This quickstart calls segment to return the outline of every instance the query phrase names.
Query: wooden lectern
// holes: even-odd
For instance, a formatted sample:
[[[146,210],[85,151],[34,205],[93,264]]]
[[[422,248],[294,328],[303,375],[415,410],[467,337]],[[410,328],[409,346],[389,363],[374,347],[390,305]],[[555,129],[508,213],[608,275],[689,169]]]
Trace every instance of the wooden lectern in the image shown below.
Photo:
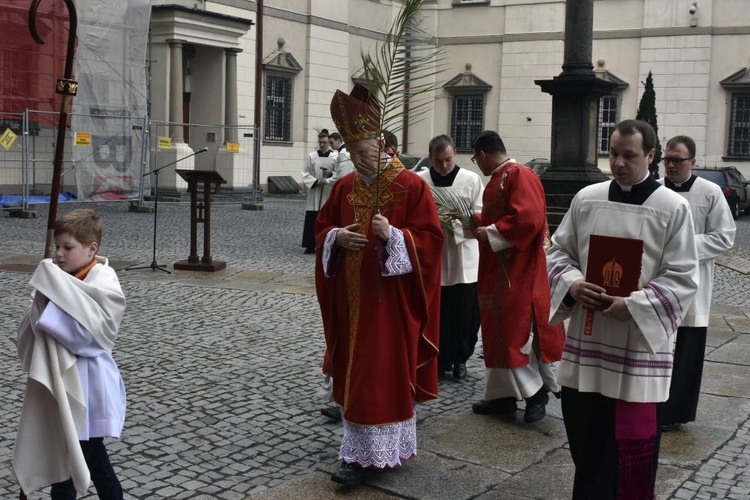
[[[174,269],[215,272],[225,268],[227,263],[223,261],[213,261],[210,252],[210,201],[213,185],[218,193],[221,184],[228,182],[213,170],[198,170],[176,169],[176,173],[187,182],[190,195],[191,211],[191,239],[190,254],[188,258],[174,263]],[[203,257],[199,259],[197,252],[197,226],[198,222],[203,223],[204,242],[203,247]],[[198,201],[199,188],[202,184],[204,197],[202,202]]]

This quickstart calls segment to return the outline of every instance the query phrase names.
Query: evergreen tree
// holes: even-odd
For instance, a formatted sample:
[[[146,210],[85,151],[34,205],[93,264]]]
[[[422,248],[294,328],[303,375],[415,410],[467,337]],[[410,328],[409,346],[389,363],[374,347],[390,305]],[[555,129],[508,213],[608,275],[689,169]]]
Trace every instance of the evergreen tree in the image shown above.
[[[650,70],[644,84],[645,89],[639,104],[639,107],[636,114],[636,119],[644,121],[650,124],[656,133],[655,155],[653,161],[648,167],[654,178],[659,178],[659,165],[662,160],[662,149],[659,138],[658,129],[656,107],[655,103],[656,99],[653,83],[652,73]]]

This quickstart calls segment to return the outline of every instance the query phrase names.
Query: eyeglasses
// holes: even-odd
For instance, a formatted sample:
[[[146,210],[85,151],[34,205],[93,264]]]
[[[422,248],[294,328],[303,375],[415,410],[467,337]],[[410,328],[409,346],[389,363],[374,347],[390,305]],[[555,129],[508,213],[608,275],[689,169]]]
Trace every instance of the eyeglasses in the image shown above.
[[[478,157],[480,153],[478,153],[473,156],[472,156],[470,160],[473,164],[477,164],[477,157]]]
[[[662,162],[666,165],[676,165],[686,161],[692,160],[694,157],[687,158],[671,157],[665,157]]]

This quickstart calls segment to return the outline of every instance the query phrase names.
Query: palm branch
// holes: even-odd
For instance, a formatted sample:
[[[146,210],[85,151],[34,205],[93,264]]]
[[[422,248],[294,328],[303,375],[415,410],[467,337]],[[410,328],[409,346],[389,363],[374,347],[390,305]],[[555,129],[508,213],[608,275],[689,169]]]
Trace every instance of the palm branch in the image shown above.
[[[460,221],[461,225],[471,231],[477,228],[477,222],[472,201],[448,189],[438,187],[433,190],[433,195],[442,227],[448,231],[453,232],[452,220],[456,220]]]
[[[385,40],[375,51],[373,55],[363,50],[361,54],[363,69],[364,84],[377,104],[377,123],[371,123],[382,137],[384,130],[396,133],[403,129],[403,120],[405,115],[413,125],[430,109],[432,93],[439,88],[436,76],[441,70],[441,60],[433,36],[428,35],[420,26],[420,11],[426,0],[404,0],[403,5],[395,19]],[[382,169],[382,141],[378,141],[378,175]],[[375,211],[379,214],[380,182],[377,182]],[[380,297],[380,276],[377,272],[378,299]],[[379,241],[376,245],[376,252],[379,252]]]
[[[362,50],[361,55],[365,85],[375,99],[379,107],[378,128],[381,133],[385,130],[396,133],[402,130],[404,116],[408,117],[410,125],[420,121],[426,112],[430,110],[434,100],[432,95],[439,87],[436,76],[442,69],[443,58],[435,43],[434,38],[422,29],[420,11],[426,0],[405,0],[402,7],[392,25],[385,41],[371,54]]]

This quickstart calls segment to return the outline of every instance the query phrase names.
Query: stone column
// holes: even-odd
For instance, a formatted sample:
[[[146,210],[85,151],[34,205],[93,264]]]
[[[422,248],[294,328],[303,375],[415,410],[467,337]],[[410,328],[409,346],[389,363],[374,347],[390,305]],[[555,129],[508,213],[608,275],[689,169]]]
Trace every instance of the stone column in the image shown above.
[[[225,142],[238,142],[238,129],[237,131],[238,119],[237,86],[237,55],[243,49],[233,48],[228,48],[224,50],[226,55],[225,94],[225,123],[226,127],[225,134]]]
[[[174,39],[166,40],[170,47],[170,73],[169,116],[168,120],[173,123],[180,123],[180,125],[170,125],[170,135],[173,143],[184,143],[183,126],[183,94],[183,57],[182,48],[185,41]]]
[[[587,185],[608,179],[597,167],[596,145],[599,97],[611,93],[617,84],[598,79],[594,73],[592,61],[593,17],[593,0],[566,0],[564,60],[561,74],[551,80],[536,80],[542,91],[552,95],[551,165],[541,176],[546,194],[548,220],[551,232],[555,229],[568,209],[575,194]]]

